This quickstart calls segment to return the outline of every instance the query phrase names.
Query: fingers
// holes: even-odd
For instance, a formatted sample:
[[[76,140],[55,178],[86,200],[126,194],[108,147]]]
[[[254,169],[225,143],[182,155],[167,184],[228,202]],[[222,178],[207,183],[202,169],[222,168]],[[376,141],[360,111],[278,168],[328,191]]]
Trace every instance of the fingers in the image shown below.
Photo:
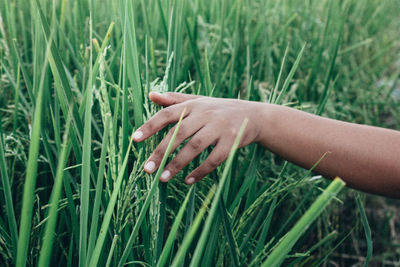
[[[181,103],[190,100],[198,98],[203,96],[192,95],[190,94],[177,93],[173,92],[169,92],[162,94],[155,92],[150,92],[149,95],[150,100],[157,104],[157,105],[164,106],[169,106]]]
[[[185,106],[192,106],[193,115],[190,115],[191,109],[187,110],[185,118],[182,123],[172,147],[172,152],[186,139],[193,136],[177,155],[164,169],[159,180],[167,182],[183,168],[188,165],[191,161],[210,145],[218,141],[216,146],[205,161],[186,178],[186,184],[192,184],[200,180],[219,166],[228,156],[233,140],[227,136],[219,140],[221,124],[214,125],[214,128],[207,129],[204,113],[207,109],[200,110],[199,115],[196,116],[196,104],[203,103],[189,100],[205,97],[186,94],[168,92],[164,94],[152,92],[149,95],[150,100],[159,105],[167,107],[156,114],[136,131],[133,137],[134,141],[141,142],[154,134],[169,124],[177,122]],[[153,173],[159,166],[174,132],[176,125],[168,133],[154,151],[147,161],[144,168],[147,173]]]
[[[226,160],[229,155],[230,149],[233,143],[226,140],[220,140],[207,158],[199,167],[194,170],[187,176],[185,180],[187,184],[193,184],[203,178],[217,168],[221,164]]]
[[[194,134],[202,128],[204,124],[201,122],[201,118],[195,117],[189,117],[183,120],[178,132],[175,140],[173,144],[171,152],[175,150],[182,142]],[[152,173],[158,168],[161,163],[163,157],[170,141],[175,130],[176,126],[174,126],[167,134],[161,142],[153,152],[147,161],[144,168],[147,173]],[[167,172],[164,171],[162,175],[163,180],[169,180],[172,176],[171,171]]]
[[[183,111],[184,107],[183,105],[173,105],[175,106],[168,107],[158,112],[150,119],[138,129],[136,131],[133,136],[133,141],[139,142],[143,141],[154,134],[162,129],[169,124],[176,123],[179,119]],[[187,109],[185,112],[185,117],[189,115],[189,111]]]
[[[175,158],[165,167],[163,172],[164,176],[161,177],[161,181],[166,182],[170,180],[174,176],[186,166],[197,156],[204,150],[213,143],[214,143],[217,138],[214,131],[210,128],[204,127],[193,136],[181,150]]]

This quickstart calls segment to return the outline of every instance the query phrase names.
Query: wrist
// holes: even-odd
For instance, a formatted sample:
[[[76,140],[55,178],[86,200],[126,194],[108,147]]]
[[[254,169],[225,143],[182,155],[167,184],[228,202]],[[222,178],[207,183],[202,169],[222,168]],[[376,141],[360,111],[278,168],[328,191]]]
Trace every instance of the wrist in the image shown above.
[[[276,110],[278,106],[272,104],[262,103],[256,103],[254,111],[254,119],[256,123],[257,127],[257,135],[254,142],[259,143],[267,148],[273,139],[274,133],[277,127],[276,122]]]

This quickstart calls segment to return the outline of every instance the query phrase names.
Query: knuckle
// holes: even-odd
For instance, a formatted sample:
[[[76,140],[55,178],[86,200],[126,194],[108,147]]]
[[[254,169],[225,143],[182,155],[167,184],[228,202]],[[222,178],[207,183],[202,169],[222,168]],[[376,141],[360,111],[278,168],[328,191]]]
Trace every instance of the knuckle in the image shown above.
[[[178,130],[176,138],[177,136],[177,139],[182,140],[186,138],[186,133],[187,131],[185,126],[183,125],[182,124]],[[174,129],[175,131],[175,128]]]
[[[230,129],[231,135],[236,137],[237,133],[238,133],[238,129],[235,127],[231,127]]]
[[[189,146],[192,150],[197,151],[201,149],[203,142],[200,138],[192,138],[188,143]]]
[[[224,154],[221,154],[217,155],[214,157],[212,162],[216,165],[216,167],[220,165],[226,158],[225,152]]]
[[[176,160],[172,160],[174,161],[171,161],[168,167],[168,169],[169,169],[175,173],[179,172],[183,167],[183,165],[180,161]]]
[[[217,120],[218,120],[218,116],[216,116],[216,111],[212,109],[207,109],[209,110],[204,111],[204,115],[207,117],[212,117],[216,119]]]
[[[155,126],[153,122],[152,121],[148,121],[146,124],[141,127],[141,130],[145,132],[150,132],[151,134],[154,130],[155,132]]]
[[[167,107],[160,111],[160,116],[161,116],[165,119],[169,119],[173,116],[173,112],[171,108],[169,107]]]
[[[152,154],[152,158],[155,160],[159,160],[162,159],[164,152],[163,154],[163,149],[159,147],[157,147],[156,150],[154,150]]]
[[[210,171],[213,170],[219,166],[220,164],[219,162],[215,161],[215,159],[211,160],[208,160],[207,163],[207,167]]]

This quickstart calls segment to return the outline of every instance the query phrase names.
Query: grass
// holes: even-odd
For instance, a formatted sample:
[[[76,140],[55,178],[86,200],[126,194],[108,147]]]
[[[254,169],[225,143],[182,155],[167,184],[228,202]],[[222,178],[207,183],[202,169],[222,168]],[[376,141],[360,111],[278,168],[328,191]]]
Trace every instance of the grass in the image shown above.
[[[267,265],[299,266],[340,265],[398,265],[400,261],[400,242],[395,234],[399,226],[397,201],[356,193],[346,189],[335,197],[341,185],[315,176],[311,170],[304,170],[253,144],[237,151],[234,145],[229,160],[195,186],[186,186],[182,179],[207,156],[210,150],[205,151],[168,184],[159,183],[160,171],[151,176],[143,172],[143,164],[167,131],[165,130],[141,144],[131,142],[131,133],[159,110],[147,97],[150,91],[176,91],[221,97],[239,98],[274,103],[337,119],[392,128],[400,130],[399,103],[395,96],[398,91],[400,44],[399,6],[396,0],[380,1],[291,1],[209,0],[90,1],[4,0],[0,8],[0,262],[6,266],[95,266],[102,264],[109,266],[254,266]],[[330,200],[315,210],[332,186],[338,186]],[[163,164],[172,158],[166,153]]]

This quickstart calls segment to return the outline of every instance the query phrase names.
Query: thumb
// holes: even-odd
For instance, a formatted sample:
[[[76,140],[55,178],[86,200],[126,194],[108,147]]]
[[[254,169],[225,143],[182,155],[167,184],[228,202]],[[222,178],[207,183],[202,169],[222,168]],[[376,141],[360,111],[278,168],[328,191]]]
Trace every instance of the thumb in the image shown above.
[[[201,96],[180,93],[170,92],[162,94],[160,93],[154,92],[150,92],[149,95],[150,100],[157,104],[157,105],[164,106],[168,106],[181,103],[189,100],[194,99],[201,97]]]

